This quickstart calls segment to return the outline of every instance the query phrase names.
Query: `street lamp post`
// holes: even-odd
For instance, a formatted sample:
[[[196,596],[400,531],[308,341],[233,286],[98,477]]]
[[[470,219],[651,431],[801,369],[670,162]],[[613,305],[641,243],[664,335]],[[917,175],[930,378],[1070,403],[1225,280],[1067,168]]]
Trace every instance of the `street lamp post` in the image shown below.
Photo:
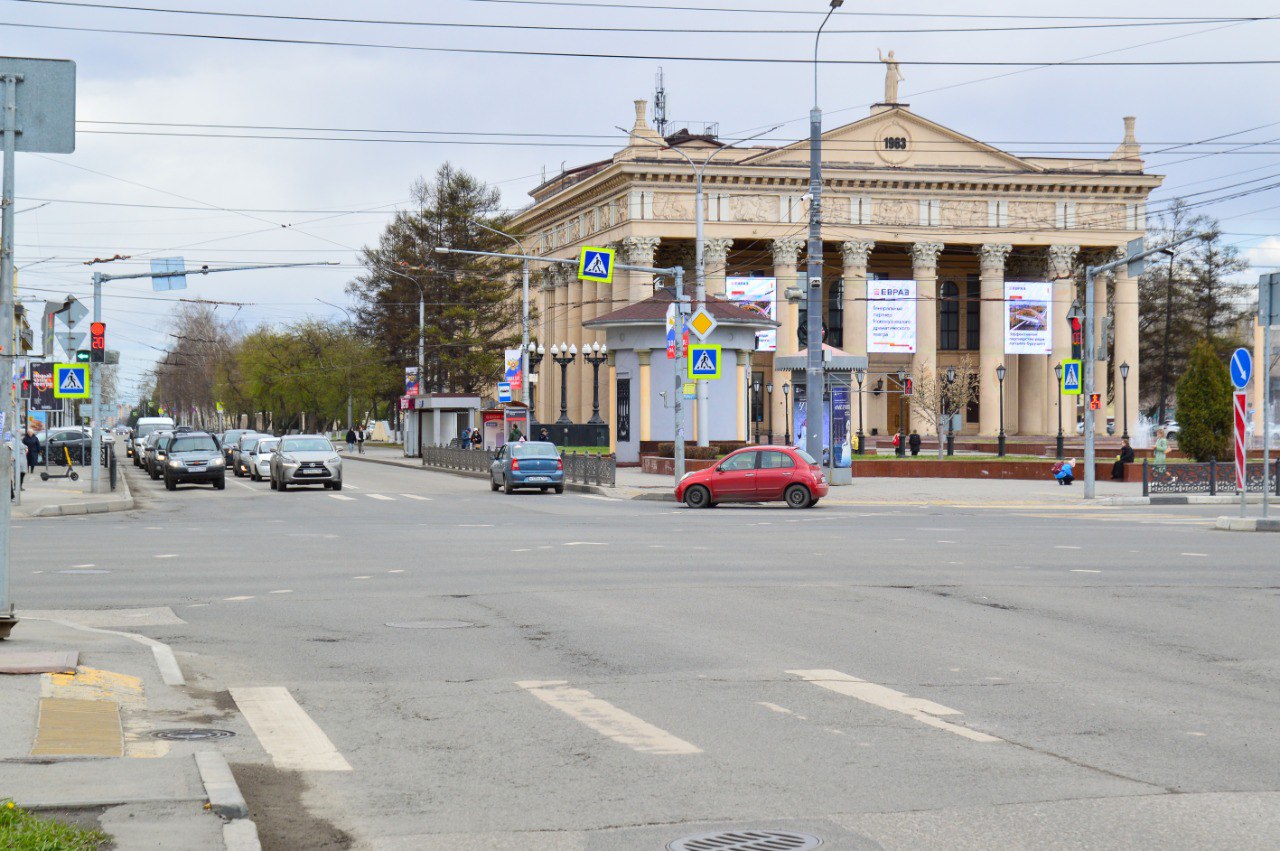
[[[533,341],[530,341],[525,348],[529,375],[527,378],[531,378],[532,374],[536,371],[544,358],[546,353],[546,348]],[[534,414],[533,396],[530,393],[529,400],[529,406],[530,424],[536,421]]]
[[[784,382],[782,389],[784,394],[784,420],[785,424],[784,445],[791,445],[790,421],[791,409],[790,411],[789,395],[791,391],[791,385]]]
[[[530,275],[528,259],[522,259],[522,339],[521,352],[526,356],[523,360],[521,370],[521,389],[522,400],[528,408],[532,409],[529,382],[529,374],[531,367],[527,357],[530,352]],[[504,237],[514,243],[522,257],[526,253],[520,240],[508,233],[473,220],[473,224],[486,231]]]
[[[555,421],[557,425],[570,425],[573,421],[568,417],[567,406],[567,367],[577,359],[577,349],[576,345],[571,346],[563,342],[558,346],[553,344],[551,351],[552,358],[561,368],[561,382],[560,417]]]
[[[751,407],[751,415],[754,422],[754,433],[755,437],[754,442],[760,444],[760,419],[755,412],[759,409],[762,403],[761,397],[762,391],[762,383],[758,378],[752,381],[752,389],[753,395]]]
[[[894,453],[899,457],[905,457],[906,444],[905,423],[905,412],[906,384],[907,374],[905,369],[900,368],[897,373],[899,384],[899,417],[898,444]]]
[[[946,370],[947,387],[948,391],[944,402],[947,418],[946,456],[954,456],[954,420],[955,412],[951,410],[950,405],[952,397],[950,391],[957,377],[957,369],[953,366],[948,366]]]
[[[853,370],[858,386],[858,407],[857,454],[865,454],[864,444],[865,440],[863,425],[863,386],[866,376],[867,370],[861,366]]]
[[[1127,362],[1123,362],[1119,368],[1122,378],[1123,398],[1123,414],[1122,412],[1123,431],[1122,438],[1127,441],[1129,437],[1127,425],[1127,378],[1129,373],[1130,367]]]
[[[592,414],[588,421],[589,424],[605,424],[599,412],[599,371],[601,364],[607,361],[607,345],[603,347],[596,341],[589,345],[584,342],[583,351],[584,360],[593,367],[593,407]]]
[[[1064,460],[1064,438],[1062,414],[1062,403],[1063,399],[1062,386],[1063,365],[1060,363],[1054,366],[1054,370],[1057,380],[1057,398],[1058,429],[1056,440],[1056,456],[1057,460]]]
[[[1003,363],[996,367],[996,372],[999,384],[999,422],[998,445],[998,457],[1004,457],[1006,453],[1006,436],[1004,426],[1004,418],[1003,385],[1007,370]]]

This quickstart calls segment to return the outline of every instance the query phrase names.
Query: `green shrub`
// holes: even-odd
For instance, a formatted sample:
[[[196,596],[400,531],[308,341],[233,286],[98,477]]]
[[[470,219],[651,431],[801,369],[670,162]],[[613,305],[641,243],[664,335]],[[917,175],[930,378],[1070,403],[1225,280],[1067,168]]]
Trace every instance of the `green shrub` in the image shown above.
[[[685,458],[689,460],[713,460],[727,453],[728,449],[717,444],[711,444],[706,447],[700,447],[695,444],[686,443],[685,450]],[[657,457],[668,458],[674,457],[674,442],[663,442],[658,444]]]
[[[1232,387],[1228,370],[1208,340],[1200,340],[1192,350],[1186,371],[1177,384],[1177,414],[1179,429],[1177,443],[1182,452],[1200,462],[1205,462],[1211,459],[1228,460],[1232,457],[1232,428],[1234,416],[1232,408]]]
[[[108,843],[111,838],[104,832],[37,816],[15,805],[10,800],[0,800],[0,848],[16,851],[95,851]]]

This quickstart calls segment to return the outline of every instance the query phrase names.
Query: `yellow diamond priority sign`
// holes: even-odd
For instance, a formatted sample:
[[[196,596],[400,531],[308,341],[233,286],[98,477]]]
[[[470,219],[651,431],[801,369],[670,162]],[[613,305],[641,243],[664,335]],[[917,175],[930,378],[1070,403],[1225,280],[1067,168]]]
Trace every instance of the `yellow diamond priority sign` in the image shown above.
[[[697,336],[699,340],[705,340],[715,329],[718,323],[706,308],[701,308],[691,316],[687,323],[687,327]]]

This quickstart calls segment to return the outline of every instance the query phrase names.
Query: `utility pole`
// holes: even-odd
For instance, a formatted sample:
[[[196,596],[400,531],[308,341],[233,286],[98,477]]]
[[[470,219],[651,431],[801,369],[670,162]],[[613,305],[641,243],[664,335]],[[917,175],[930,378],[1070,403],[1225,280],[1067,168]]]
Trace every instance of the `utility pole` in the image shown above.
[[[530,281],[529,262],[526,258],[522,263],[522,333],[521,356],[521,399],[527,410],[530,406],[529,367],[528,351],[530,340]],[[520,255],[526,253],[520,240],[513,235],[473,220],[473,223],[482,229],[511,240],[515,244]]]
[[[0,342],[3,346],[3,356],[0,360],[5,376],[0,415],[4,423],[0,430],[0,473],[13,482],[15,471],[12,441],[3,440],[4,432],[14,428],[8,384],[12,378],[14,326],[13,283],[14,265],[14,194],[17,123],[16,91],[20,75],[6,72],[0,79],[3,84],[3,169],[0,226],[2,237],[0,244]],[[16,621],[9,586],[11,500],[0,498],[0,608],[0,639],[5,638]]]

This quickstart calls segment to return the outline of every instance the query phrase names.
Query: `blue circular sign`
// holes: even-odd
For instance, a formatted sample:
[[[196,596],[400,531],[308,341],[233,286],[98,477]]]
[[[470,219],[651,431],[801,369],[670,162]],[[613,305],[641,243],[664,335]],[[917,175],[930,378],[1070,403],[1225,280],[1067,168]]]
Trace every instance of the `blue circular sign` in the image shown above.
[[[1240,390],[1244,389],[1249,383],[1252,372],[1252,357],[1250,351],[1244,348],[1238,348],[1230,358],[1230,374],[1233,385]]]

